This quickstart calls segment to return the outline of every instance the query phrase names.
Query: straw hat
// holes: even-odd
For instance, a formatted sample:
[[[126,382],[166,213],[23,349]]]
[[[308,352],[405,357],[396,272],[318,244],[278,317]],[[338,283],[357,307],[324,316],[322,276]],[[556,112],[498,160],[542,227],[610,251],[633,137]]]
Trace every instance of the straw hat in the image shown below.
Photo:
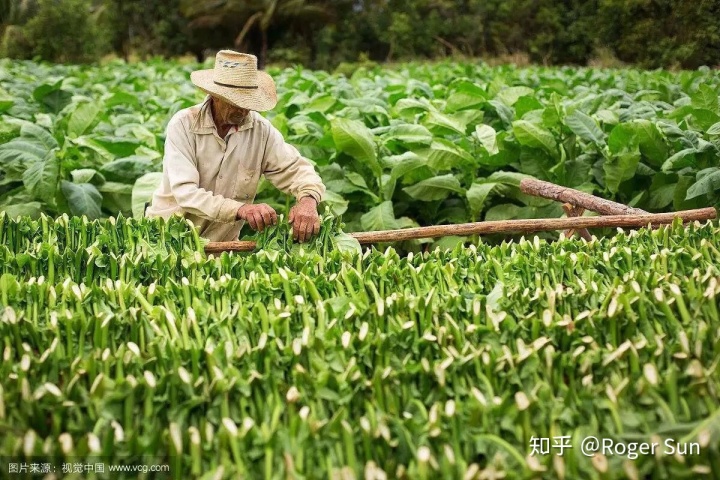
[[[191,73],[191,81],[199,88],[207,93],[218,97],[238,107],[256,111],[265,111],[274,108],[277,103],[277,98],[275,84],[272,78],[266,73],[257,69],[257,58],[253,55],[227,50],[222,50],[217,53],[214,69],[195,71]]]

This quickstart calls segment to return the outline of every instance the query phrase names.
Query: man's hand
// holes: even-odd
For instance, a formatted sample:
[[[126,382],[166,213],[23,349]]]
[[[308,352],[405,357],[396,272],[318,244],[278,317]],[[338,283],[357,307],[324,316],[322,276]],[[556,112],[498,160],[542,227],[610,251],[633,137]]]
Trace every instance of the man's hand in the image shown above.
[[[273,208],[266,204],[245,204],[237,210],[237,218],[247,221],[251,228],[254,230],[262,232],[266,227],[277,224],[277,214]]]
[[[320,230],[320,219],[317,210],[317,203],[315,199],[311,197],[302,197],[291,209],[289,213],[288,222],[293,225],[293,239],[302,242],[309,241],[313,235],[317,235]]]

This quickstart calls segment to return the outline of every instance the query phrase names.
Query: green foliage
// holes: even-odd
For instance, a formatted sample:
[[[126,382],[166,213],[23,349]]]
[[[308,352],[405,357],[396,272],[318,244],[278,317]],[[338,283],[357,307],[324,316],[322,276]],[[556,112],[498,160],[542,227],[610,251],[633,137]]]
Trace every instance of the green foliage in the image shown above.
[[[409,480],[475,478],[542,479],[607,478],[693,478],[718,466],[720,379],[716,373],[720,296],[720,228],[711,224],[644,229],[601,239],[546,242],[536,238],[494,246],[480,243],[401,257],[394,249],[287,249],[287,230],[271,229],[260,235],[265,249],[252,254],[203,255],[197,232],[177,216],[169,220],[50,218],[12,220],[0,212],[0,336],[3,340],[0,391],[0,456],[20,461],[48,458],[57,464],[68,463],[125,465],[170,464],[172,478],[403,478]],[[580,442],[589,435],[619,443],[656,442],[658,454],[602,461],[580,454]],[[569,443],[563,455],[533,453],[531,439],[562,437]],[[666,454],[665,439],[702,445],[689,456]],[[327,216],[325,233],[334,232],[338,221]],[[120,480],[139,477],[127,472],[112,475]],[[336,237],[333,247],[349,239]]]
[[[482,63],[444,63],[432,65],[406,64],[394,69],[358,70],[350,77],[296,68],[272,71],[278,85],[279,105],[266,115],[301,153],[313,161],[327,188],[327,204],[336,215],[342,214],[348,231],[507,218],[531,218],[562,215],[556,203],[526,196],[518,188],[521,176],[533,176],[652,211],[720,205],[720,191],[715,170],[720,160],[720,106],[718,102],[719,77],[707,69],[680,73],[533,67],[490,67]],[[188,72],[195,67],[157,61],[131,66],[118,62],[100,67],[57,66],[0,61],[0,100],[5,90],[8,99],[0,114],[0,194],[0,210],[25,213],[27,203],[51,215],[84,211],[95,215],[139,215],[157,185],[162,161],[165,125],[172,113],[201,101],[204,96],[187,81]],[[266,182],[262,184],[255,201],[268,203],[284,214],[288,199]],[[64,182],[86,185],[79,190],[62,186]],[[70,198],[83,198],[82,211]],[[421,241],[407,247],[421,248]]]
[[[540,64],[634,63],[644,67],[693,68],[720,65],[720,24],[714,20],[720,16],[720,0],[690,1],[680,0],[571,0],[560,2],[549,0],[124,0],[5,0],[0,3],[0,26],[4,55],[14,58],[30,58],[36,54],[47,60],[71,58],[91,61],[109,49],[128,60],[134,53],[144,58],[155,55],[172,56],[191,53],[201,62],[208,51],[232,47],[256,53],[262,66],[271,61],[283,66],[299,65],[351,73],[351,69],[376,62],[431,58],[490,56],[502,59],[524,58]],[[57,32],[54,43],[43,40],[46,26]],[[86,14],[92,4],[92,16]],[[72,38],[66,32],[79,33]],[[69,54],[62,51],[68,44]]]
[[[638,64],[648,68],[681,66],[687,68],[696,68],[702,65],[715,66],[720,63],[720,25],[716,20],[720,14],[720,2],[715,0],[700,2],[689,2],[682,0],[658,0],[654,1],[634,0],[599,0],[596,15],[596,29],[603,44],[609,46],[621,60]]]
[[[38,0],[36,12],[27,22],[16,30],[5,35],[2,47],[2,55],[18,58],[30,58],[37,57],[49,61],[71,63],[80,63],[94,61],[107,50],[109,37],[106,33],[100,29],[91,11],[92,5],[91,0]]]
[[[701,2],[688,2],[680,0],[638,1],[606,0],[556,2],[551,0],[412,0],[364,1],[359,9],[353,0],[327,2],[326,8],[335,12],[334,21],[323,27],[313,41],[314,56],[308,60],[316,67],[329,68],[341,61],[354,60],[366,52],[372,60],[446,57],[451,56],[501,56],[514,53],[527,53],[532,61],[545,64],[584,64],[593,59],[599,49],[610,47],[610,51],[622,60],[652,67],[658,66],[695,68],[701,65],[717,65],[720,61],[720,27],[715,20],[720,14],[720,3],[716,0]],[[290,45],[289,39],[277,39],[282,46]]]
[[[145,58],[149,56],[160,55],[168,57],[192,53],[201,61],[203,49],[211,48],[222,39],[228,40],[228,32],[215,25],[211,28],[191,28],[190,19],[183,14],[183,0],[147,0],[139,1],[117,0],[105,0],[98,19],[110,35],[113,50],[127,60],[133,53]]]

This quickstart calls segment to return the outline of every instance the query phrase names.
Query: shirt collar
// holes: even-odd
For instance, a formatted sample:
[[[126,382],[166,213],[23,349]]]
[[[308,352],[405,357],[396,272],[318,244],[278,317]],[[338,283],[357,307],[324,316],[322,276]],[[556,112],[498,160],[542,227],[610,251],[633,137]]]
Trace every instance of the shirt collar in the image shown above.
[[[212,134],[216,129],[212,115],[210,104],[211,96],[207,94],[203,102],[203,103],[199,105],[200,109],[196,118],[192,126],[192,132],[198,134]],[[253,112],[251,111],[242,124],[236,126],[236,131],[243,131],[254,127],[255,120]]]

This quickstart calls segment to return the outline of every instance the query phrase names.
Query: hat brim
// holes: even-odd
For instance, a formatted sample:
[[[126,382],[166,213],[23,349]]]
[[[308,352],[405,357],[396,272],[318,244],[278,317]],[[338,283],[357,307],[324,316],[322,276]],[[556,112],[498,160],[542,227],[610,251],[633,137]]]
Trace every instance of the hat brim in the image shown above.
[[[261,71],[257,71],[258,89],[249,89],[226,87],[216,84],[213,80],[213,69],[195,71],[191,73],[191,80],[193,84],[208,94],[216,96],[229,103],[238,107],[260,112],[270,110],[276,106],[277,102],[277,96],[275,84],[271,76],[265,72]]]

